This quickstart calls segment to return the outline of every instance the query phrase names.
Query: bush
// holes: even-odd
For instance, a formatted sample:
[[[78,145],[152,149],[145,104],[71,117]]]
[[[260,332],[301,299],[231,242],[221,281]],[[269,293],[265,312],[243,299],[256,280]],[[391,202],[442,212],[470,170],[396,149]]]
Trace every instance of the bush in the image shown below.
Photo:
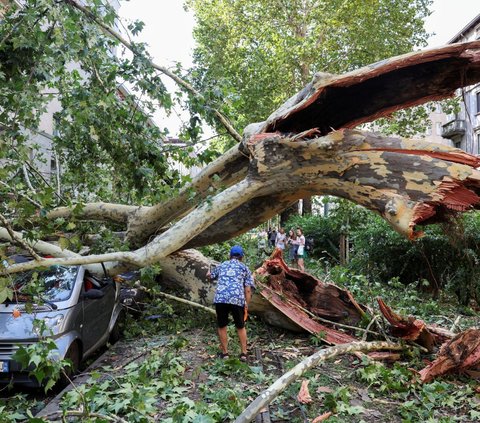
[[[365,275],[370,281],[385,283],[395,278],[405,285],[416,284],[421,289],[437,295],[441,289],[445,289],[457,296],[462,304],[467,305],[471,298],[480,301],[480,276],[478,247],[480,243],[480,214],[472,212],[458,217],[442,225],[430,225],[424,228],[425,236],[415,241],[410,241],[396,232],[380,217],[363,209],[353,206],[341,200],[338,207],[327,217],[310,215],[305,217],[295,216],[289,220],[287,228],[302,227],[306,236],[312,236],[316,242],[312,256],[325,262],[330,266],[337,264],[339,239],[341,233],[348,233],[351,245],[350,261],[347,267],[355,274]]]
[[[416,241],[410,241],[393,231],[381,218],[374,216],[368,219],[363,226],[356,229],[352,234],[354,248],[349,266],[354,271],[363,273],[370,278],[387,281],[397,276],[403,284],[409,284],[426,281],[421,284],[437,295],[440,289],[445,288],[457,295],[462,304],[467,304],[471,298],[480,299],[480,287],[479,282],[480,272],[477,265],[479,261],[478,248],[480,241],[480,221],[478,213],[473,213],[458,218],[442,225],[431,225],[425,228],[425,236]]]

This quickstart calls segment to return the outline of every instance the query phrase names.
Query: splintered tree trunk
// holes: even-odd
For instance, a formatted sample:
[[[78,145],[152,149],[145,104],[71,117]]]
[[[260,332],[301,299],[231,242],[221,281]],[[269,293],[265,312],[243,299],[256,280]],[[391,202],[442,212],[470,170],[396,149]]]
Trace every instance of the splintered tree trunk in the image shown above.
[[[420,378],[422,382],[428,382],[432,380],[436,377],[451,373],[462,373],[468,370],[480,368],[480,329],[471,328],[457,335],[443,345],[436,359],[420,372]]]
[[[289,268],[283,260],[281,250],[276,250],[270,259],[266,260],[262,266],[256,272],[259,288],[258,296],[265,298],[278,312],[287,317],[301,329],[314,334],[323,333],[326,343],[337,344],[352,342],[355,338],[348,334],[332,328],[336,324],[341,325],[356,326],[366,313],[366,308],[356,302],[350,292],[331,284],[325,284],[309,274],[298,270]],[[331,325],[324,325],[328,321]],[[259,309],[258,314],[263,314]]]
[[[305,331],[315,334],[323,334],[325,342],[332,344],[340,344],[354,341],[355,337],[343,331],[334,328],[335,324],[355,327],[366,313],[366,308],[356,302],[350,292],[331,284],[325,284],[307,273],[294,269],[290,269],[283,260],[280,250],[276,250],[270,259],[266,260],[256,272],[256,282],[257,286],[249,306],[249,312],[260,316],[269,324],[295,331]],[[207,277],[210,261],[194,250],[188,250],[171,256],[161,262],[164,278],[164,283],[184,289],[183,297],[206,306],[212,304],[216,284]],[[199,280],[204,281],[199,285]]]
[[[412,240],[421,235],[416,226],[442,220],[447,214],[474,209],[480,205],[480,159],[455,148],[424,142],[383,136],[351,128],[403,108],[452,95],[457,87],[472,85],[480,80],[480,41],[444,47],[397,57],[342,75],[318,75],[300,92],[290,99],[264,122],[250,125],[245,129],[242,142],[210,164],[176,197],[149,207],[99,203],[87,204],[82,208],[60,208],[49,213],[48,218],[92,219],[124,224],[127,231],[127,241],[136,249],[85,257],[39,242],[30,244],[39,251],[54,251],[55,258],[9,266],[3,273],[11,273],[53,264],[87,264],[105,263],[112,275],[128,268],[142,267],[157,263],[162,267],[165,279],[184,283],[190,296],[197,297],[204,303],[210,301],[213,285],[205,276],[210,262],[202,256],[188,249],[227,240],[267,221],[300,199],[316,195],[331,195],[345,198],[362,205],[383,217],[395,229]],[[264,291],[273,293],[270,299],[260,296],[259,311],[271,310],[273,316],[281,315],[291,326],[299,325],[286,311],[279,313],[279,309],[285,306],[277,290],[285,290],[282,282],[277,288]],[[332,300],[332,304],[309,303],[304,295],[302,299],[320,316],[324,313],[333,319],[333,297],[345,298],[339,291],[330,298],[328,290],[321,294]],[[285,284],[293,282],[301,294],[314,292],[319,285],[297,283],[296,274],[280,265],[285,275]],[[13,234],[7,230],[0,230],[0,237],[12,241],[21,239],[21,234]],[[355,314],[355,306],[347,313],[350,320]]]
[[[429,351],[433,351],[434,347],[440,345],[454,337],[455,335],[451,332],[433,325],[428,325],[424,322],[412,316],[406,317],[400,315],[394,312],[391,308],[387,306],[381,298],[377,299],[380,310],[391,326],[390,331],[393,336],[409,341],[412,341],[424,347]]]

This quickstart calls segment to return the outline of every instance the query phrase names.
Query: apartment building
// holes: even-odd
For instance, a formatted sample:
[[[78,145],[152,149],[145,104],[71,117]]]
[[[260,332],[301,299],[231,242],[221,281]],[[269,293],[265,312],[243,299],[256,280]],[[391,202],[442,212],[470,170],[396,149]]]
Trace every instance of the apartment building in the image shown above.
[[[480,155],[480,84],[469,86],[457,91],[457,94],[460,100],[460,112],[447,116],[447,121],[442,126],[442,136],[447,139],[451,140],[453,146],[460,148],[468,153],[476,155]],[[449,44],[480,40],[480,13],[450,40]]]

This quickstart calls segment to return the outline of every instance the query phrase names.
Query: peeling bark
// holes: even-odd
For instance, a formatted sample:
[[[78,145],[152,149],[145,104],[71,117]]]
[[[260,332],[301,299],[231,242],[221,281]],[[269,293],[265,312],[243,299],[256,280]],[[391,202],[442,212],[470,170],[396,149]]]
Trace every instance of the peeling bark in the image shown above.
[[[280,312],[286,316],[301,328],[313,334],[323,334],[325,342],[332,344],[337,344],[353,342],[355,338],[345,333],[315,321],[315,316],[330,320],[333,326],[335,323],[353,325],[358,324],[365,312],[363,307],[357,304],[348,291],[331,284],[325,284],[307,273],[294,269],[290,269],[282,259],[281,250],[276,250],[272,257],[263,264],[255,273],[259,290],[259,295],[263,297]]]
[[[434,347],[440,345],[447,340],[449,340],[455,336],[452,332],[432,325],[428,325],[424,322],[412,316],[406,317],[400,315],[396,313],[389,307],[385,304],[381,298],[377,299],[381,311],[384,316],[391,325],[391,333],[393,336],[401,338],[408,341],[412,341],[426,348],[429,352],[433,351]]]
[[[363,123],[387,116],[400,109],[451,96],[456,88],[476,83],[480,78],[480,57],[478,52],[480,41],[469,43],[453,44],[438,48],[410,53],[381,61],[343,75],[318,74],[313,81],[270,116],[261,128],[261,132],[299,133],[316,127],[324,135],[335,129],[352,128]]]

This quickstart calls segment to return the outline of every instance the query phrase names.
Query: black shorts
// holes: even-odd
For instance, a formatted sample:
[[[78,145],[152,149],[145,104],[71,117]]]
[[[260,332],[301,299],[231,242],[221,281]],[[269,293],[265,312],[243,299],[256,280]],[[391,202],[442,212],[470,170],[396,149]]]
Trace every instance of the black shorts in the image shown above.
[[[215,304],[217,319],[217,326],[220,328],[226,327],[228,324],[228,319],[229,313],[231,313],[236,327],[237,329],[241,329],[245,327],[244,312],[244,307],[236,305],[223,303],[217,303]]]

